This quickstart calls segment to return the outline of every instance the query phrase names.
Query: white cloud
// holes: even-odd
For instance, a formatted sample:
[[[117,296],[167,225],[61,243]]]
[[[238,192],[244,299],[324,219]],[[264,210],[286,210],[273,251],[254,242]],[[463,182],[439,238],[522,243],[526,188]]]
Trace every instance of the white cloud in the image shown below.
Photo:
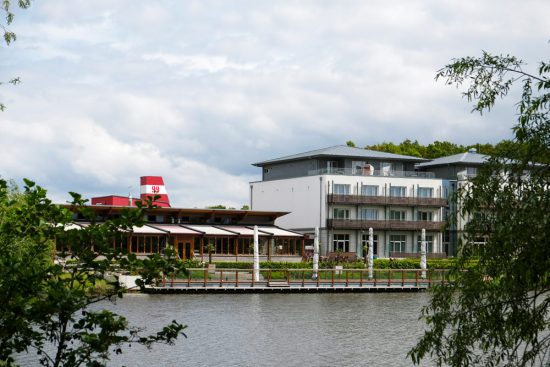
[[[207,0],[179,2],[54,0],[34,3],[30,9],[18,13],[14,26],[19,40],[3,52],[0,62],[0,81],[18,75],[24,80],[19,87],[0,87],[0,100],[8,105],[8,110],[0,115],[0,143],[8,157],[0,162],[0,176],[14,178],[29,177],[38,179],[61,201],[69,189],[91,195],[126,193],[131,185],[137,193],[139,175],[162,174],[174,202],[188,207],[221,204],[240,206],[248,201],[248,181],[259,179],[260,171],[249,163],[340,143],[350,139],[361,145],[412,138],[427,143],[439,138],[463,143],[494,142],[509,137],[514,110],[513,96],[484,117],[469,114],[470,107],[457,90],[433,81],[435,71],[454,57],[479,54],[481,50],[516,54],[531,62],[530,68],[547,55],[550,5],[544,1],[491,0],[473,3],[456,0],[388,1],[291,2],[215,1]]]

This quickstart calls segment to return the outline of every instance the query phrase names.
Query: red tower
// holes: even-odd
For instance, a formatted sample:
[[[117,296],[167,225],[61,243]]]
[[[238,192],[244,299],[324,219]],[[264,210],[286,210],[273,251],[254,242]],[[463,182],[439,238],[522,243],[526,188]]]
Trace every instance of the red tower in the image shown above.
[[[160,207],[170,207],[170,204],[166,189],[163,180],[162,176],[142,176],[140,179],[140,198],[143,202],[150,196],[152,200],[156,195],[159,198],[155,200],[152,203]]]

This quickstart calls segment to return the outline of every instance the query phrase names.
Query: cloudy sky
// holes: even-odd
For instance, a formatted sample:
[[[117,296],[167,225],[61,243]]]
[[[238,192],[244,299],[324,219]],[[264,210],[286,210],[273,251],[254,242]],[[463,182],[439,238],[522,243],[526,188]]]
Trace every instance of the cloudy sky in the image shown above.
[[[536,62],[547,58],[550,48],[550,1],[523,0],[311,1],[184,1],[40,0],[24,11],[17,11],[11,29],[19,35],[11,46],[0,45],[0,81],[19,76],[23,82],[17,86],[0,85],[0,99],[8,108],[0,114],[0,176],[20,181],[27,176],[47,188],[54,201],[66,202],[70,190],[87,196],[138,193],[140,175],[163,175],[174,206],[202,207],[219,203],[238,207],[248,202],[248,182],[260,179],[260,170],[250,163],[351,141],[360,146],[409,138],[425,144],[442,139],[464,144],[476,142],[494,142],[510,137],[514,116],[514,95],[486,116],[470,114],[471,107],[456,88],[434,81],[435,72],[453,58],[481,54],[481,50],[520,56],[535,70]]]

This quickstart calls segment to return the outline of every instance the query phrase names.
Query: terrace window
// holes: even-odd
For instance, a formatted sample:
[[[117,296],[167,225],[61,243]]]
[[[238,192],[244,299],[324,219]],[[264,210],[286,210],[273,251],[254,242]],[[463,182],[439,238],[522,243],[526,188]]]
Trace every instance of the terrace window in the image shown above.
[[[407,220],[406,219],[406,213],[405,211],[397,210],[390,210],[389,217],[390,220],[403,221]]]
[[[428,253],[432,253],[433,251],[433,236],[431,235],[426,235],[426,252]],[[421,236],[418,236],[417,239],[417,252],[420,252],[421,250]]]
[[[419,211],[417,213],[417,220],[420,221],[432,221],[433,219],[433,212]]]
[[[349,195],[350,193],[350,185],[348,184],[334,184],[333,187],[333,194],[340,195]]]
[[[378,186],[374,185],[362,185],[361,188],[361,195],[368,196],[378,196]]]
[[[390,196],[395,197],[405,197],[406,195],[406,187],[402,186],[391,186],[390,189]]]
[[[391,252],[405,252],[406,248],[406,236],[404,235],[390,235],[389,250]]]
[[[335,208],[333,210],[333,218],[336,219],[349,219],[350,215],[349,209]]]
[[[349,234],[334,234],[333,237],[333,245],[334,251],[350,252],[349,251]]]
[[[378,235],[374,235],[373,233],[373,255],[378,255]],[[363,248],[367,247],[368,249],[368,241],[369,237],[368,234],[362,234],[362,246]],[[367,252],[369,250],[364,251],[364,256],[367,256]]]
[[[425,198],[432,198],[433,196],[433,188],[423,187],[419,187],[418,190],[418,197]]]
[[[363,208],[362,210],[361,208],[360,215],[361,219],[366,220],[378,220],[378,211],[377,209],[373,209]]]

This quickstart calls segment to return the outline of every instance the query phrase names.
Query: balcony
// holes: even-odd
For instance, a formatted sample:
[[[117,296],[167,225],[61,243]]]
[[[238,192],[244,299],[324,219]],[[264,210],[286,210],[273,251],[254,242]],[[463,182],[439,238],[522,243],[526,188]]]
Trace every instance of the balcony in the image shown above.
[[[376,230],[419,230],[424,229],[434,231],[441,231],[446,222],[438,221],[409,221],[387,220],[364,220],[342,219],[327,219],[327,227],[331,229],[352,229],[367,230],[368,228],[372,228]]]
[[[327,194],[327,200],[329,204],[359,204],[382,205],[416,206],[422,206],[443,207],[448,205],[447,199],[441,198],[410,197],[371,196],[361,195],[351,195]]]
[[[411,178],[436,179],[435,174],[432,172],[406,171],[397,171],[356,169],[348,168],[326,168],[313,170],[308,171],[308,176],[325,175],[336,175],[359,176],[389,177],[404,178],[410,177]]]

